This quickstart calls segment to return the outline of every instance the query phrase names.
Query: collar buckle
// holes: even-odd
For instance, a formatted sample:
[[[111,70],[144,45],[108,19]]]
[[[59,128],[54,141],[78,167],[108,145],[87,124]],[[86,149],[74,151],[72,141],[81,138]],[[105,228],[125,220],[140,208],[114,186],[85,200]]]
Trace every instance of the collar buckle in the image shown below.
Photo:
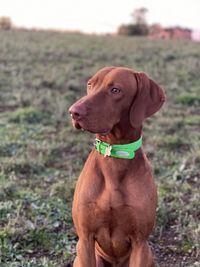
[[[111,156],[112,145],[109,145],[109,146],[105,148],[105,152],[104,157],[109,156]]]

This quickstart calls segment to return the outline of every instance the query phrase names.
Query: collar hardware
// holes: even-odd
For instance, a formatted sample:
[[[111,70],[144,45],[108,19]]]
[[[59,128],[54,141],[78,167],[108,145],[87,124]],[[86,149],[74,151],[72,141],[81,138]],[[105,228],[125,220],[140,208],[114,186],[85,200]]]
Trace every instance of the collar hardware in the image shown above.
[[[104,157],[109,156],[111,156],[112,145],[109,146],[105,148],[105,152]]]
[[[135,153],[142,145],[142,135],[137,141],[127,144],[121,144],[123,145],[117,144],[115,144],[111,145],[96,138],[94,144],[97,151],[105,157],[111,157],[127,159],[132,159],[135,157]]]

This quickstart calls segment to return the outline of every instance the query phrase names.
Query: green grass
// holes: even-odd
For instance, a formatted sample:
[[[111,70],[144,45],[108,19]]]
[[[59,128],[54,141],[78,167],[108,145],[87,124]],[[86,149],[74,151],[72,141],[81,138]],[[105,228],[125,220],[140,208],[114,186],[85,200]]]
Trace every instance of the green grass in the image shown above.
[[[48,124],[51,116],[52,115],[46,112],[42,111],[41,111],[32,107],[28,107],[24,108],[18,109],[14,112],[11,113],[9,121],[11,123],[18,123],[37,124],[44,123]]]
[[[177,102],[182,104],[190,106],[190,105],[194,105],[198,107],[200,104],[200,96],[196,94],[192,93],[184,93],[180,94],[177,98]],[[196,91],[200,91],[200,86],[199,89]]]
[[[71,216],[71,203],[76,179],[93,144],[93,135],[76,131],[72,127],[66,110],[76,99],[85,94],[86,82],[99,68],[112,65],[128,67],[144,71],[166,88],[167,101],[162,111],[145,123],[144,132],[145,150],[154,167],[156,182],[158,186],[159,198],[156,228],[150,239],[152,246],[155,250],[159,267],[198,266],[200,231],[199,227],[200,131],[200,99],[200,48],[199,44],[185,41],[153,41],[141,38],[109,36],[92,36],[51,32],[10,31],[6,32],[0,31],[0,194],[0,267],[41,267],[65,266],[72,261],[75,255],[75,246],[77,239],[74,233]]]

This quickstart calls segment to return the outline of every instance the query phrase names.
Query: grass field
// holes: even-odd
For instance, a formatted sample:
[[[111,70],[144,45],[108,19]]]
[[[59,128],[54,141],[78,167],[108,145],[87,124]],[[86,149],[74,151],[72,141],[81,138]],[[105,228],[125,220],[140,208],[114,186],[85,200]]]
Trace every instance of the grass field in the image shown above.
[[[87,79],[103,66],[125,66],[144,71],[166,88],[167,101],[161,112],[146,121],[143,134],[145,150],[154,167],[156,182],[158,186],[159,198],[156,229],[149,240],[156,254],[159,267],[200,267],[200,255],[199,248],[200,234],[200,190],[200,48],[200,44],[184,41],[151,41],[146,39],[110,36],[89,36],[78,34],[47,32],[0,31],[0,223],[0,267],[66,267],[75,257],[75,245],[77,240],[72,227],[71,206],[73,192],[76,179],[93,144],[93,135],[76,131],[72,128],[67,111],[68,107],[85,92],[85,86]]]

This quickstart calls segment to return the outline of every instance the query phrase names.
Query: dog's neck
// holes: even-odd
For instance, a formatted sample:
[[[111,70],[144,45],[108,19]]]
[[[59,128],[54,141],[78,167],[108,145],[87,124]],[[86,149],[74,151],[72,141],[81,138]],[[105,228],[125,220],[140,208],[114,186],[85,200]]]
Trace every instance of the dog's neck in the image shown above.
[[[126,124],[126,122],[121,122],[116,125],[113,128],[109,134],[105,135],[100,134],[96,134],[96,138],[100,139],[100,140],[109,144],[126,144],[131,143],[138,140],[141,136],[142,132],[142,126],[139,128],[135,128],[130,125],[130,123]]]

